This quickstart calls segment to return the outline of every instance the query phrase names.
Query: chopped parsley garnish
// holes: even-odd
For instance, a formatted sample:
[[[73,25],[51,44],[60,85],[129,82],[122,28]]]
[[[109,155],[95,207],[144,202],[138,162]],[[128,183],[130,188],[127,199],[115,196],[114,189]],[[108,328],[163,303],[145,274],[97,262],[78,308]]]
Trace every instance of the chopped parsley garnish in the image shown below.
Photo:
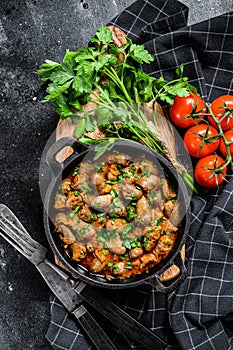
[[[114,189],[113,191],[112,189],[110,193],[114,199],[117,198],[118,198],[118,192]]]
[[[158,190],[157,192],[154,188],[150,193],[151,198],[152,197],[156,197],[158,194]]]
[[[119,269],[117,265],[112,262],[110,262],[106,265],[109,267],[113,269],[116,269],[117,272]]]
[[[86,185],[81,187],[81,191],[87,191],[91,192],[92,188],[87,184]]]
[[[132,269],[131,262],[130,261],[128,262],[123,266],[127,269]]]
[[[136,170],[133,165],[130,165],[129,168],[130,171],[132,172],[133,176],[140,179],[140,177],[137,173]]]
[[[116,208],[118,208],[122,210],[124,210],[124,206],[120,203],[119,202],[118,198],[114,198],[113,203],[113,204],[110,208],[110,214],[113,214],[115,212]]]
[[[96,220],[96,216],[93,214],[91,214],[88,219],[88,222],[92,222]]]
[[[80,170],[79,167],[75,167],[73,172],[72,175],[73,177],[79,174],[80,174]]]
[[[134,207],[127,207],[127,219],[130,220],[133,218],[137,217],[138,216],[137,212],[136,214],[133,208]]]
[[[161,218],[156,221],[156,225],[159,226],[161,225],[159,224],[162,224],[165,220],[165,218],[161,217],[163,218]]]
[[[159,184],[160,185],[164,185],[165,183],[165,179],[162,179]]]
[[[118,216],[120,215],[114,214],[112,214],[111,217],[112,220],[114,220],[120,217]]]
[[[75,189],[74,194],[75,196],[79,196],[80,194],[80,192],[76,190]]]
[[[76,214],[77,214],[80,208],[80,205],[78,206],[71,212],[69,216],[71,217],[69,218],[73,218],[75,215]]]
[[[150,172],[145,170],[145,171],[142,172],[142,176],[150,177],[151,175],[151,173]]]
[[[74,228],[77,232],[78,230],[81,235],[87,234],[85,233],[90,230],[90,226],[89,225],[85,225],[87,226],[83,226],[81,229],[79,226],[75,226]]]
[[[142,236],[142,235],[133,239],[132,239],[126,235],[124,235],[123,238],[123,246],[130,250],[133,248],[139,248],[142,246],[140,245],[146,246],[148,243],[148,239],[145,240],[146,237]]]
[[[123,260],[127,258],[128,257],[128,253],[126,252],[125,254],[121,255],[121,259]]]
[[[131,243],[131,248],[134,248],[139,247],[137,248],[141,247],[141,242],[137,239],[136,239],[132,242]]]
[[[124,181],[124,178],[122,174],[118,174],[120,175],[117,175],[118,182],[120,182]]]
[[[128,233],[133,229],[133,225],[132,224],[128,224],[123,230],[122,232],[123,234],[124,235]]]
[[[123,243],[123,246],[130,250],[131,248],[131,240],[128,238],[126,238],[124,239],[122,245]]]
[[[107,180],[106,179],[105,184],[109,184],[113,185],[118,183],[120,182],[116,181]]]
[[[118,234],[116,233],[116,229],[111,231],[109,230],[105,230],[107,229],[104,228],[100,229],[100,230],[97,235],[97,240],[102,243],[109,242],[111,238],[117,238]]]
[[[144,247],[148,246],[149,239],[147,237],[143,237],[143,245]]]
[[[151,228],[152,229],[147,230],[147,233],[150,233],[155,232],[155,229]]]
[[[141,163],[142,166],[147,166],[149,164],[147,162],[143,161]]]
[[[133,173],[136,171],[133,165],[130,165],[129,168],[129,170]]]
[[[158,195],[159,192],[154,189],[150,192],[149,202],[150,206],[153,206],[154,202],[154,198]]]
[[[97,213],[97,217],[100,218],[101,217],[105,217],[106,215],[106,213]]]
[[[129,178],[132,176],[128,173],[123,171],[122,173],[121,173],[123,177],[125,177]]]
[[[108,250],[107,250],[103,248],[102,249],[102,253],[106,256],[108,254]]]

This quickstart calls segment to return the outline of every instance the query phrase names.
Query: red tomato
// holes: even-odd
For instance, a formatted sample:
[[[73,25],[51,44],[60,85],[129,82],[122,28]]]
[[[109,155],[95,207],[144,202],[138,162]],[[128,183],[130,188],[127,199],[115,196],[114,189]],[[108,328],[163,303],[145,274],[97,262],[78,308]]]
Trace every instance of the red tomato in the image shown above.
[[[186,149],[191,156],[198,158],[208,155],[212,153],[218,148],[219,142],[219,137],[208,140],[208,138],[218,134],[217,130],[213,127],[206,124],[200,124],[195,126],[194,126],[187,130],[184,136],[184,142]]]
[[[228,130],[232,128],[233,128],[233,96],[229,95],[224,95],[217,98],[211,103],[211,107],[212,111],[215,116],[219,120],[223,119],[221,123],[221,126],[223,130]],[[217,128],[217,124],[216,124],[211,116],[209,116],[208,119],[211,124]],[[224,116],[225,113],[225,118]]]
[[[202,187],[207,188],[214,188],[221,184],[224,180],[227,169],[226,167],[221,170],[221,172],[218,171],[219,167],[223,164],[224,160],[220,157],[216,155],[208,155],[208,156],[201,158],[197,163],[194,172],[194,176],[196,180]]]
[[[182,128],[187,128],[198,124],[204,116],[200,115],[199,117],[194,116],[192,117],[193,114],[195,114],[206,111],[205,104],[203,100],[197,94],[191,93],[189,96],[185,97],[181,97],[177,96],[175,97],[173,105],[169,106],[169,111],[170,117],[174,124]]]
[[[232,144],[229,146],[231,155],[233,157],[233,129],[229,130],[224,133],[224,135],[226,139],[226,141],[231,142],[232,142]],[[222,139],[220,141],[220,149],[221,153],[225,156],[227,156],[226,148],[224,143]]]

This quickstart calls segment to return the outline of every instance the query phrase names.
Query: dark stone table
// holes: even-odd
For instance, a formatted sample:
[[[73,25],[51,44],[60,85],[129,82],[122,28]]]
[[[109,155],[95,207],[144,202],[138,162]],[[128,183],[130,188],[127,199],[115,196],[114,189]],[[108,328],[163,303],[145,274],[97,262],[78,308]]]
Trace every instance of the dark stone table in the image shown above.
[[[40,160],[47,140],[54,130],[58,120],[51,105],[44,105],[39,102],[43,96],[43,91],[38,77],[33,73],[47,57],[55,61],[60,61],[64,55],[65,49],[76,50],[87,43],[89,38],[101,24],[105,23],[113,17],[125,7],[131,4],[134,0],[71,0],[67,1],[57,0],[1,0],[0,5],[1,16],[0,25],[0,114],[0,202],[4,203],[14,210],[32,236],[43,244],[47,245],[42,223],[42,205],[39,188],[38,179]],[[7,350],[52,349],[44,337],[50,320],[49,299],[50,292],[42,279],[33,266],[2,239],[0,239],[0,350]],[[233,10],[232,0],[181,0],[190,7],[190,23],[194,23],[225,12]]]

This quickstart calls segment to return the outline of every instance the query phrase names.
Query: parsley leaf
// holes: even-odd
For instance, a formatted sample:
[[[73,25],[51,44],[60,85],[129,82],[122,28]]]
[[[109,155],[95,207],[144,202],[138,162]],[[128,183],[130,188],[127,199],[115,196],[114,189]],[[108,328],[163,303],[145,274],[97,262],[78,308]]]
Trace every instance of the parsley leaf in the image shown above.
[[[61,94],[66,91],[69,87],[71,82],[67,82],[67,83],[63,85],[59,85],[49,84],[46,90],[46,91],[48,94],[49,95],[45,96],[44,100],[41,101],[43,102],[47,102],[51,100],[55,99]]]
[[[85,118],[86,121],[85,126],[87,132],[91,132],[95,131],[94,117],[91,115],[87,114]]]
[[[95,155],[94,160],[96,160],[107,151],[111,150],[114,145],[114,142],[117,140],[114,138],[109,138],[108,141],[103,141],[98,144],[95,148]]]
[[[94,50],[94,48],[88,47],[81,47],[76,54],[75,59],[76,62],[78,63],[82,63],[84,60],[84,62],[88,60],[94,61],[96,57],[100,54],[102,53],[97,50]]]
[[[60,64],[51,60],[47,59],[46,59],[44,64],[41,65],[39,70],[36,71],[35,74],[43,74],[53,71],[55,68],[60,67]]]
[[[99,44],[108,44],[112,39],[112,33],[108,28],[107,26],[101,26],[96,33],[96,35],[95,36],[91,38],[91,42],[93,42]]]
[[[133,44],[130,46],[129,55],[130,57],[136,61],[142,64],[143,63],[149,63],[153,61],[154,61],[154,57],[151,55],[149,53],[146,49],[145,51],[144,45],[139,45]]]
[[[75,136],[77,139],[81,138],[81,137],[84,133],[85,132],[85,128],[86,122],[84,118],[81,118],[77,124],[75,130]]]
[[[66,71],[62,69],[63,70],[57,70],[53,72],[50,76],[50,78],[53,82],[55,84],[62,85],[71,80],[74,78],[74,74],[70,74],[72,73],[68,71]]]

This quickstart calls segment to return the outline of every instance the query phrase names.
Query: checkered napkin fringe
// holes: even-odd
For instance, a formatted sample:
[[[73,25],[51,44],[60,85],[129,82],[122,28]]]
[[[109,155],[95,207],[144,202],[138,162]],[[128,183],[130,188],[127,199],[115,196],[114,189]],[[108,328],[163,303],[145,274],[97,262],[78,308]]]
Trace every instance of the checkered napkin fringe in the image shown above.
[[[186,244],[186,264],[188,272],[188,277],[175,292],[165,295],[157,292],[149,285],[115,293],[111,291],[111,298],[127,312],[168,342],[168,349],[201,350],[228,350],[233,349],[233,192],[233,178],[216,191],[201,197],[193,197],[191,205],[192,217],[189,233]],[[199,92],[206,101],[212,101],[216,96],[233,93],[233,13],[229,13],[195,25],[187,26],[187,19],[188,11],[186,6],[174,0],[138,0],[119,15],[111,22],[125,31],[134,42],[143,44],[155,57],[155,61],[151,64],[141,68],[147,73],[156,77],[162,75],[167,79],[173,79],[175,69],[184,62],[185,68],[185,75],[189,77],[191,83],[197,87]],[[71,318],[55,298],[51,297],[51,321],[46,337],[54,349],[75,350],[94,349],[75,321]],[[121,335],[114,327],[100,318],[99,321],[119,350],[143,349],[131,340]]]

